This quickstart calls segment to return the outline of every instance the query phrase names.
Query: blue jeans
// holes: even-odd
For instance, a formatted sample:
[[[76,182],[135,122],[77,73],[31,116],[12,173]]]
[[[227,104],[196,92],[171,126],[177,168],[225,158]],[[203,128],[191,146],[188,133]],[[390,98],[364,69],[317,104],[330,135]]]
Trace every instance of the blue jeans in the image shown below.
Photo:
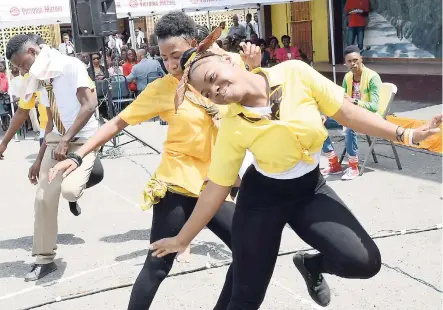
[[[346,150],[349,156],[357,156],[358,150],[357,136],[354,130],[348,128],[346,129],[345,140],[345,144]],[[322,151],[325,153],[328,153],[335,150],[334,149],[330,137],[328,136],[323,145]],[[338,124],[334,119],[328,118],[325,123],[325,127],[328,129],[342,128],[342,126]]]
[[[363,50],[364,35],[365,27],[348,27],[347,40],[347,46],[354,45],[355,39],[356,37],[357,39],[357,44],[360,50]]]

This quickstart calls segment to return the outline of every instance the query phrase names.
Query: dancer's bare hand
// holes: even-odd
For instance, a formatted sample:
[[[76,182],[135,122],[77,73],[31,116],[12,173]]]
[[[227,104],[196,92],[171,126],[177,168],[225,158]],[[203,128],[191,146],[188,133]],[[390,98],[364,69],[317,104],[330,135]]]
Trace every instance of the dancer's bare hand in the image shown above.
[[[6,151],[7,147],[7,145],[4,145],[2,142],[0,145],[0,160],[4,159],[3,153]]]
[[[61,140],[54,151],[54,159],[58,161],[61,161],[66,159],[66,157],[69,145],[69,142],[67,142],[63,140]]]
[[[442,120],[443,114],[440,114],[435,116],[427,123],[415,129],[413,136],[413,142],[417,143],[424,140],[429,137],[435,134],[440,132],[440,127],[442,123]]]
[[[177,237],[173,237],[171,238],[166,238],[159,240],[155,242],[150,245],[150,249],[153,251],[152,256],[157,257],[163,257],[167,255],[172,253],[183,252],[185,251],[187,246],[186,244],[182,244],[178,241]]]
[[[251,70],[261,66],[261,62],[262,56],[260,46],[256,46],[255,44],[251,44],[250,42],[246,43],[241,41],[240,46],[243,49],[240,52],[241,57],[246,66],[247,64],[250,70]]]
[[[70,159],[65,160],[58,163],[53,167],[49,170],[48,182],[51,183],[55,178],[59,172],[63,173],[62,177],[65,178],[73,171],[78,168],[77,163]]]
[[[36,185],[38,182],[39,175],[41,163],[41,161],[36,161],[30,168],[29,170],[28,177],[31,183],[31,184]]]

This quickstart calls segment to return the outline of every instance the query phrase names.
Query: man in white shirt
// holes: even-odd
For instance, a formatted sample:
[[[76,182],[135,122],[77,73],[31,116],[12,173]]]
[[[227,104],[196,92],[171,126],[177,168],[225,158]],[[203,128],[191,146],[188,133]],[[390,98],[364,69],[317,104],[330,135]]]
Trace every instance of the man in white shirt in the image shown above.
[[[120,39],[120,34],[114,34],[116,35],[112,35],[109,37],[108,46],[112,51],[115,47],[117,49],[119,54],[121,54],[121,47],[123,46],[123,42],[121,38]]]
[[[144,31],[143,33],[141,27],[138,27],[139,34],[142,39],[145,40],[145,36]]]
[[[63,37],[63,42],[59,45],[58,49],[60,53],[65,54],[63,55],[73,56],[75,55],[75,51],[73,43],[71,42],[68,34],[64,32]]]
[[[252,23],[254,31],[259,39],[262,38],[260,31],[260,29],[258,17],[258,13],[254,13],[254,21]]]
[[[11,73],[13,77],[8,91],[12,98],[14,103],[17,104],[20,98],[20,94],[19,94],[22,82],[24,79],[23,77],[20,73],[18,68],[16,67],[12,67],[11,69]],[[31,120],[32,128],[34,132],[39,133],[41,129],[40,129],[37,112],[35,107],[29,110],[29,119]],[[39,135],[37,133],[36,138],[39,139]]]
[[[21,84],[23,80],[23,76],[21,76],[18,68],[16,67],[12,67],[11,69],[11,73],[12,77],[8,91],[9,95],[11,95],[14,103],[18,102],[20,97],[19,94]]]
[[[241,23],[241,24],[244,28],[245,26],[246,36],[246,40],[250,40],[251,34],[255,33],[254,32],[254,27],[252,21],[252,15],[251,13],[247,13],[245,20],[246,21]]]
[[[132,45],[130,46],[134,49],[140,49],[143,43],[144,43],[144,39],[143,36],[144,36],[143,32],[140,31],[139,28],[135,29],[136,41],[135,47],[132,41],[132,37],[129,38],[127,42],[127,45]]]
[[[247,36],[245,26],[239,24],[239,19],[237,15],[234,15],[233,18],[233,26],[230,27],[229,32],[229,36],[235,39],[243,40],[246,39]]]
[[[30,169],[29,174],[30,182],[38,186],[34,205],[35,215],[32,255],[36,257],[36,263],[25,277],[25,281],[35,281],[55,271],[57,267],[54,262],[57,234],[57,220],[58,206],[60,194],[66,199],[71,202],[77,201],[82,194],[91,172],[96,156],[94,152],[82,159],[73,153],[92,136],[98,128],[98,122],[93,115],[97,104],[97,100],[94,90],[94,85],[89,78],[87,71],[79,59],[62,55],[46,46],[37,44],[26,35],[16,35],[10,39],[6,47],[6,57],[25,74],[30,73],[29,77],[26,81],[26,91],[32,93],[40,90],[41,96],[41,103],[47,107],[48,121],[45,134],[45,141],[42,145],[36,160]],[[81,167],[64,179],[60,174],[50,184],[48,181],[49,171],[57,162],[68,158],[78,163]],[[29,93],[25,93],[20,95],[24,99]],[[54,78],[45,79],[50,73]]]

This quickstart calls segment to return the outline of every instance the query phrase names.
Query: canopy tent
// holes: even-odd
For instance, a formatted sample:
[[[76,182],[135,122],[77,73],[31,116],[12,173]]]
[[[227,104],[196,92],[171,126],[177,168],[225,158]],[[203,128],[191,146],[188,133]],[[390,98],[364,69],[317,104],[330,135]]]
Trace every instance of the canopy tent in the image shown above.
[[[144,16],[149,16],[166,13],[175,10],[182,10],[187,12],[198,11],[207,11],[227,9],[260,7],[260,5],[265,5],[288,2],[289,1],[269,0],[262,0],[258,2],[242,2],[238,0],[116,0],[116,9],[118,18]],[[15,27],[20,26],[53,24],[70,22],[70,15],[69,0],[15,0],[12,4],[5,1],[0,1],[0,29]],[[332,62],[334,82],[336,82],[335,57],[335,48],[333,22],[333,13],[332,0],[328,0],[329,12],[329,22],[332,58]],[[293,0],[292,2],[303,2],[312,0]],[[135,29],[131,29],[132,35]],[[4,39],[2,29],[2,40]]]

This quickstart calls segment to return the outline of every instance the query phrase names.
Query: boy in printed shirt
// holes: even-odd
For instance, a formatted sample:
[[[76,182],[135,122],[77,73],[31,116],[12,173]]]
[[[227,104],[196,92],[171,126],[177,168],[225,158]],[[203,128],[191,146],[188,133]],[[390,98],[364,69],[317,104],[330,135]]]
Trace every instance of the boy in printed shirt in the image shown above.
[[[348,95],[352,97],[355,104],[372,112],[377,112],[378,108],[381,80],[379,75],[374,71],[364,66],[359,47],[355,46],[349,46],[344,50],[345,64],[350,71],[345,76],[342,85]],[[349,166],[345,171],[341,180],[352,180],[359,174],[358,163],[358,149],[357,136],[354,130],[347,128],[345,138],[346,152],[347,150],[349,161]],[[336,174],[341,174],[343,171],[333,147],[329,136],[325,141],[322,149],[328,158],[329,166],[321,171],[323,175]],[[335,120],[329,118],[325,122],[326,128],[330,129],[339,126]]]

